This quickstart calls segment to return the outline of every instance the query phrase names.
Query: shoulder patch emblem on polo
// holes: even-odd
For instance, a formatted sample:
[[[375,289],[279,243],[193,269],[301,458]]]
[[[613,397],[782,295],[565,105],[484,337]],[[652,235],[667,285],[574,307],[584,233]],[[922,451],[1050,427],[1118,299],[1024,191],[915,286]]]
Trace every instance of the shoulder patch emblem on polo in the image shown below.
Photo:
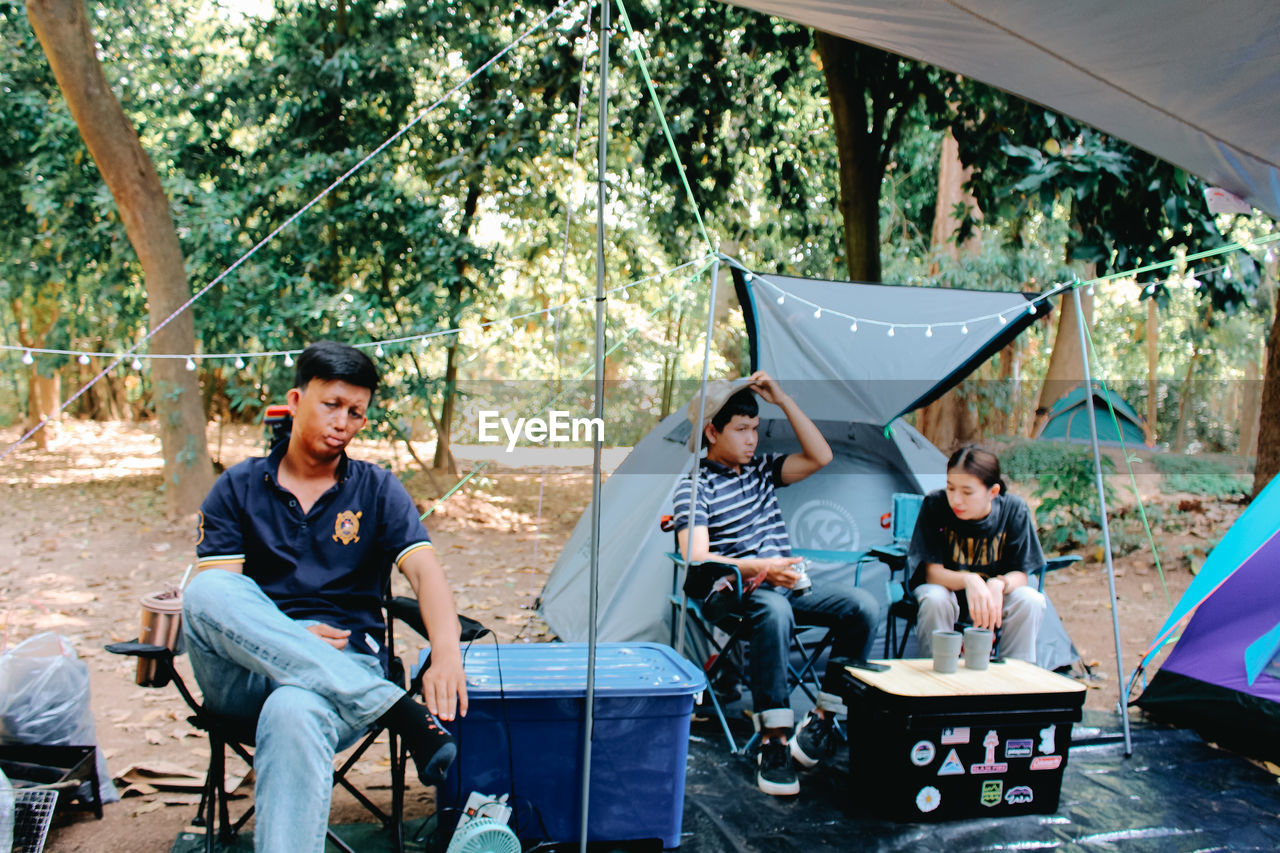
[[[362,513],[348,510],[339,513],[335,520],[335,531],[332,538],[346,545],[359,540],[359,520]]]

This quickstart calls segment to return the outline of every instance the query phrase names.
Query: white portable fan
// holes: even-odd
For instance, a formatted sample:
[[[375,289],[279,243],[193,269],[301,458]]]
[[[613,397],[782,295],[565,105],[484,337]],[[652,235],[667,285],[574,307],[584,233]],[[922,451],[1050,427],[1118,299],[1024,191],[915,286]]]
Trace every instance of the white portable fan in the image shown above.
[[[503,822],[487,817],[475,817],[458,828],[449,843],[446,853],[521,853],[521,844],[515,833]]]

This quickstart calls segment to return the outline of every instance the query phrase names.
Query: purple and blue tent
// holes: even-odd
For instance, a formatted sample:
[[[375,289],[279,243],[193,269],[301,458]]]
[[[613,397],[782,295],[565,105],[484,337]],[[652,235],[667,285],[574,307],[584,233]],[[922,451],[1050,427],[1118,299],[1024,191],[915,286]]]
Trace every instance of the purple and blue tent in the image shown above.
[[[1187,627],[1137,703],[1153,717],[1196,729],[1207,740],[1248,755],[1280,762],[1280,477],[1269,484],[1211,552],[1204,565],[1157,636],[1140,665],[1139,674],[1168,642],[1186,614],[1194,612]]]

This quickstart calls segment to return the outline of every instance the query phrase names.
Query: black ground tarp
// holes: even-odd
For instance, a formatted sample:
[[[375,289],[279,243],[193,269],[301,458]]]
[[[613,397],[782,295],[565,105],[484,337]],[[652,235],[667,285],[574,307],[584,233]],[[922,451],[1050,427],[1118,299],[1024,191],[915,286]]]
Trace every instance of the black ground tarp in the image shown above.
[[[880,820],[861,803],[851,801],[846,754],[802,778],[802,792],[797,798],[774,798],[756,791],[752,768],[745,759],[731,756],[719,731],[709,723],[695,723],[690,752],[681,850],[685,853],[726,853],[730,851],[871,851],[1106,850],[1141,851],[1280,850],[1280,788],[1275,777],[1240,756],[1208,747],[1194,732],[1159,727],[1135,717],[1133,725],[1133,756],[1125,760],[1117,716],[1087,711],[1083,723],[1076,724],[1057,814],[975,819],[929,824],[900,824]]]

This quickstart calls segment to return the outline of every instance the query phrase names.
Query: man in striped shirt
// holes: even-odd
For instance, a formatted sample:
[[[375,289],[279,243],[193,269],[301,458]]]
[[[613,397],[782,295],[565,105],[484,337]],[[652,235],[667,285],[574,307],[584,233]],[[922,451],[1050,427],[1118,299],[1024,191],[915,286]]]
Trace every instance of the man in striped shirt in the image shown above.
[[[676,488],[673,514],[679,544],[693,562],[714,561],[737,565],[748,588],[755,587],[744,601],[744,615],[750,622],[750,680],[756,729],[761,733],[756,785],[770,795],[794,795],[800,791],[794,761],[808,770],[834,753],[837,741],[832,719],[845,708],[837,695],[823,691],[816,707],[795,730],[787,679],[787,660],[793,628],[798,622],[836,627],[832,657],[866,660],[878,611],[873,596],[849,583],[817,585],[800,596],[794,588],[801,577],[776,497],[775,489],[795,483],[817,472],[834,458],[831,449],[816,426],[772,377],[759,370],[744,381],[708,383],[701,424],[698,420],[699,397],[689,403],[689,416],[694,425],[689,449],[706,448],[696,495],[696,511],[690,512],[692,481],[686,478]],[[756,455],[759,419],[755,395],[783,410],[801,446],[798,453]]]

